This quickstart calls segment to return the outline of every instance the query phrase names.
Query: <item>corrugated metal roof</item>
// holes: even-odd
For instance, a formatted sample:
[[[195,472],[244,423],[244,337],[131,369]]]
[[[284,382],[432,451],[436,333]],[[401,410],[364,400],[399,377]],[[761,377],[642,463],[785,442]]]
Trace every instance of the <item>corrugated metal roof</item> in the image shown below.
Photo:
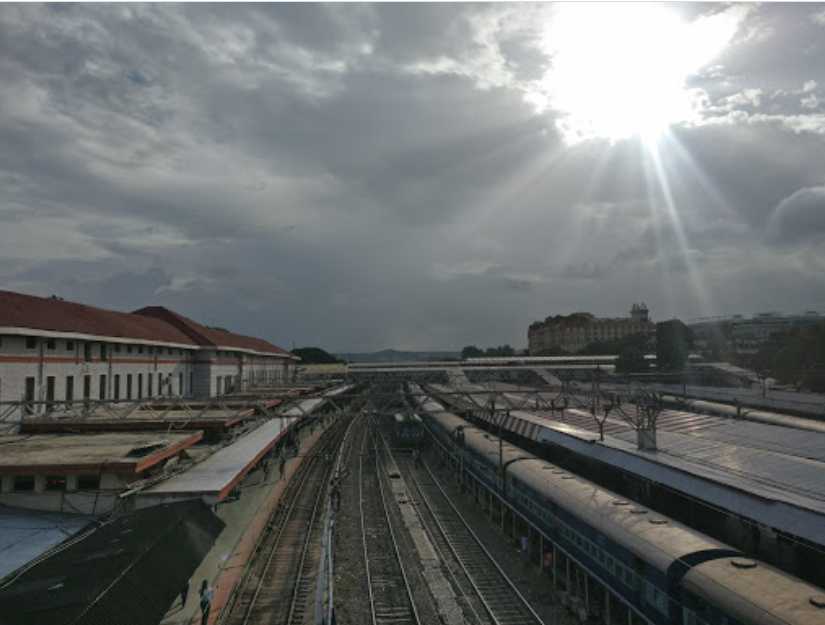
[[[295,420],[288,418],[277,418],[266,422],[231,444],[224,447],[190,469],[180,474],[147,489],[138,494],[139,498],[151,498],[161,495],[184,494],[209,496],[219,501],[225,495],[275,443],[280,436]]]
[[[634,432],[626,429],[615,434],[606,434],[604,442],[598,442],[595,431],[523,411],[511,411],[511,419],[527,421],[539,427],[531,436],[535,440],[549,442],[691,495],[716,506],[817,543],[823,540],[822,530],[825,512],[825,466],[822,462],[753,447],[742,446],[703,437],[664,431],[658,433],[658,452],[637,450]]]
[[[825,462],[825,433],[815,432],[748,421],[675,410],[663,410],[656,424],[658,431],[678,433],[741,447],[746,447]],[[563,421],[593,432],[598,431],[593,418],[584,410],[570,409],[564,414]],[[606,432],[615,435],[627,432],[633,434],[630,426],[619,418],[612,417],[607,420]],[[558,418],[548,413],[540,413],[547,418]]]
[[[91,517],[53,512],[45,512],[19,509],[0,505],[0,579],[34,559],[77,532],[90,522]]]
[[[40,563],[11,576],[0,589],[0,622],[11,625],[156,625],[225,525],[201,501],[190,501],[175,504],[158,506],[108,520],[79,540],[63,545]]]

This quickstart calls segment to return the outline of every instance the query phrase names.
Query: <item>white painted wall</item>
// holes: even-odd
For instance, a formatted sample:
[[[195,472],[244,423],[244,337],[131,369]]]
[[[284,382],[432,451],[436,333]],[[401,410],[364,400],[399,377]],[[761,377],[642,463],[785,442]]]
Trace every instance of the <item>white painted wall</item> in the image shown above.
[[[34,380],[34,401],[79,401],[85,399],[85,378],[89,376],[89,399],[130,400],[161,397],[189,397],[204,399],[225,394],[229,388],[236,390],[291,381],[294,370],[293,362],[280,356],[267,356],[231,351],[58,338],[32,337],[28,345],[26,336],[0,335],[0,402],[24,401],[27,377]],[[48,398],[49,378],[53,378],[54,392],[52,398]],[[0,405],[0,417],[9,417],[8,409]],[[36,411],[43,412],[46,407],[40,406]],[[73,391],[67,395],[70,385]]]

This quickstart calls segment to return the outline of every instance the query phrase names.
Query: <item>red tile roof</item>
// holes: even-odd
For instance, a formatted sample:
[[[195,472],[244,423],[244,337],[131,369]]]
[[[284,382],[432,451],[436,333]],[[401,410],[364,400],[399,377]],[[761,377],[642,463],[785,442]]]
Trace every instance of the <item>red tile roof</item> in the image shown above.
[[[220,348],[236,348],[280,355],[298,359],[289,352],[262,339],[237,334],[219,329],[207,327],[164,307],[154,306],[136,310],[134,314],[160,319],[172,325],[184,333],[201,346]]]
[[[0,327],[8,327],[112,337],[217,348],[236,348],[298,359],[290,353],[262,339],[240,335],[226,331],[207,327],[166,308],[155,306],[143,308],[132,313],[118,312],[84,305],[55,298],[45,298],[0,290]]]
[[[0,290],[0,327],[10,327],[83,334],[106,337],[118,337],[177,344],[196,345],[195,341],[175,327],[156,318],[102,309],[60,299],[39,297],[7,291]]]

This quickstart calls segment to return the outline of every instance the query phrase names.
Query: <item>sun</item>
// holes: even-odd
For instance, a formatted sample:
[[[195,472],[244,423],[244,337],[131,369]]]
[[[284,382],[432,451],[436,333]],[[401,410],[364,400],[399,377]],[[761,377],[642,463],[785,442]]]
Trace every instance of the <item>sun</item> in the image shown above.
[[[635,135],[651,142],[670,126],[696,118],[700,92],[687,86],[687,79],[714,59],[732,38],[742,17],[741,12],[721,11],[686,22],[676,12],[666,6],[644,3],[564,3],[552,6],[552,14],[541,40],[541,48],[548,58],[548,69],[527,94],[527,99],[539,108],[550,108],[558,113],[557,124],[569,144],[593,137],[616,140]]]

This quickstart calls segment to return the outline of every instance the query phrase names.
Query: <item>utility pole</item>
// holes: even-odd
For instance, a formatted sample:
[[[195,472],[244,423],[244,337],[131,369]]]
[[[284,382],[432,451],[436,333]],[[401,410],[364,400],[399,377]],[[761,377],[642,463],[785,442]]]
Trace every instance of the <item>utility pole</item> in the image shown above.
[[[598,410],[599,404],[598,400],[600,391],[600,367],[598,364],[593,376],[591,385],[592,403],[592,407],[591,411],[593,415],[596,415]]]
[[[503,422],[507,415],[507,412],[501,414],[498,427],[499,466],[499,470],[500,478],[502,481],[502,490],[504,490],[503,458],[503,447],[502,430]]]

